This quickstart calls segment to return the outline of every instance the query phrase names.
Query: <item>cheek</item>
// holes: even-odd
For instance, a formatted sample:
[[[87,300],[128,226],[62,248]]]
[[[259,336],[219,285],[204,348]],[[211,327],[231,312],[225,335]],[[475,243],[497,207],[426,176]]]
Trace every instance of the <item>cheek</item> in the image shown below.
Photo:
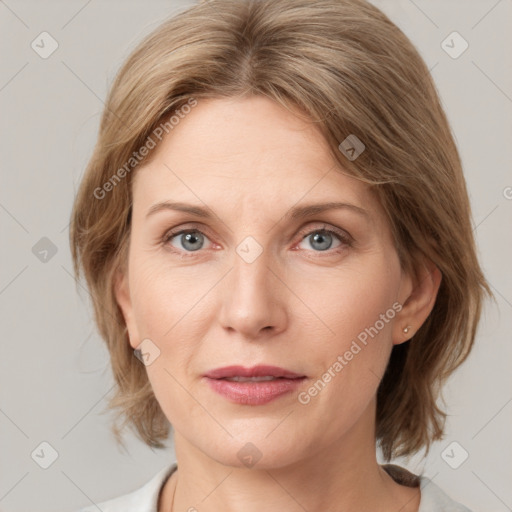
[[[181,267],[170,265],[161,258],[143,255],[133,257],[131,280],[132,298],[136,320],[141,336],[152,337],[163,342],[167,340],[173,340],[173,345],[177,334],[184,331],[188,333],[189,342],[194,340],[194,330],[200,327],[199,323],[190,321],[204,310],[205,303],[204,298],[218,279],[199,270],[198,266],[193,265]]]
[[[200,352],[201,340],[205,339],[207,332],[206,308],[207,300],[200,300],[212,286],[207,277],[202,280],[192,266],[184,268],[169,268],[157,258],[135,255],[132,261],[131,283],[132,299],[135,319],[141,339],[149,339],[155,344],[158,355],[146,369],[147,375],[156,398],[169,421],[176,427],[187,428],[184,424],[199,413],[187,392],[195,367],[194,362]]]
[[[293,288],[303,300],[308,310],[308,317],[315,315],[317,324],[325,335],[321,344],[329,351],[336,351],[350,346],[350,341],[359,338],[363,341],[369,330],[374,334],[377,328],[379,338],[390,338],[391,328],[396,312],[392,305],[396,302],[400,281],[400,267],[396,258],[389,257],[385,258],[383,252],[355,259],[327,272],[310,271],[306,270],[294,277]]]
[[[392,347],[392,328],[398,304],[396,300],[401,270],[396,260],[374,257],[359,264],[338,269],[330,274],[327,279],[316,280],[317,287],[310,286],[311,280],[306,279],[298,290],[298,296],[308,297],[308,305],[318,316],[326,327],[321,331],[324,336],[313,341],[303,338],[303,352],[310,361],[315,361],[316,378],[303,396],[301,403],[308,407],[343,410],[346,414],[340,415],[333,424],[333,436],[340,427],[339,422],[352,421],[360,415],[374,396],[387,364]]]

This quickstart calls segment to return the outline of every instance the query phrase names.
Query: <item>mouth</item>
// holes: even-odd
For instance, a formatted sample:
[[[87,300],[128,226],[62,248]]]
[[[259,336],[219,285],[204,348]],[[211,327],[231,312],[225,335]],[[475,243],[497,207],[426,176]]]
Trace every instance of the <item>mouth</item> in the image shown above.
[[[292,392],[305,380],[306,376],[275,366],[261,366],[246,368],[239,366],[224,367],[208,372],[204,376],[211,389],[233,403],[244,405],[262,405]]]

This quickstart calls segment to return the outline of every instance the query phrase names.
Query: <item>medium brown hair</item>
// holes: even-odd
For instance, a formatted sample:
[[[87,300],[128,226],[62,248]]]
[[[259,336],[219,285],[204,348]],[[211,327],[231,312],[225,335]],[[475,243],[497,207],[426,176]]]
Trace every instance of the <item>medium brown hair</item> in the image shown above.
[[[114,296],[114,279],[126,263],[131,217],[131,184],[136,167],[151,158],[152,150],[140,159],[141,148],[154,140],[159,127],[173,128],[171,114],[187,112],[186,105],[202,99],[263,95],[316,124],[328,142],[334,157],[349,174],[369,184],[387,214],[402,267],[413,270],[425,257],[440,269],[443,278],[432,313],[409,342],[394,346],[377,395],[376,438],[387,461],[394,456],[410,455],[442,436],[446,415],[438,403],[442,383],[467,357],[473,345],[485,292],[491,294],[478,263],[472,229],[470,207],[458,151],[428,68],[408,38],[380,10],[363,0],[213,0],[196,5],[163,23],[134,50],[120,70],[109,93],[101,121],[97,143],[77,193],[72,214],[70,238],[76,276],[84,274],[91,293],[97,326],[109,349],[117,391],[109,403],[124,424],[112,426],[119,443],[121,430],[128,423],[148,445],[162,448],[171,428],[153,393],[145,369],[130,348],[124,318]],[[365,144],[365,150],[353,161],[338,146],[351,134]]]

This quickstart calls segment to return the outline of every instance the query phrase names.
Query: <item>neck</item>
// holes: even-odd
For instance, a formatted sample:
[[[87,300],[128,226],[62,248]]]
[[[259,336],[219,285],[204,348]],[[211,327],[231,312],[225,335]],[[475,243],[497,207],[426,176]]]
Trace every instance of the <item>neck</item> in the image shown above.
[[[178,468],[166,483],[162,492],[158,512],[175,512],[179,510],[210,512],[221,510],[228,512],[293,511],[302,512],[306,510],[368,510],[412,512],[418,512],[420,497],[419,488],[409,488],[398,484],[379,466],[376,457],[373,423],[362,417],[353,428],[326,449],[317,451],[312,447],[304,451],[304,455],[286,465],[268,463],[263,469],[257,464],[251,468],[222,464],[198,449],[176,430],[174,438]],[[374,404],[363,415],[373,415]]]

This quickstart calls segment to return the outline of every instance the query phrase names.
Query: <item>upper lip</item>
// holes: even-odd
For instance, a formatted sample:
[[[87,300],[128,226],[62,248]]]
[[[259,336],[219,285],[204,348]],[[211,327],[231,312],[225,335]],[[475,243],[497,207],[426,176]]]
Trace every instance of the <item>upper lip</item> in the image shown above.
[[[251,377],[268,376],[288,378],[300,378],[304,376],[276,366],[260,365],[248,368],[241,366],[235,365],[215,369],[208,372],[203,376],[214,379],[218,379],[241,376],[242,377]]]

